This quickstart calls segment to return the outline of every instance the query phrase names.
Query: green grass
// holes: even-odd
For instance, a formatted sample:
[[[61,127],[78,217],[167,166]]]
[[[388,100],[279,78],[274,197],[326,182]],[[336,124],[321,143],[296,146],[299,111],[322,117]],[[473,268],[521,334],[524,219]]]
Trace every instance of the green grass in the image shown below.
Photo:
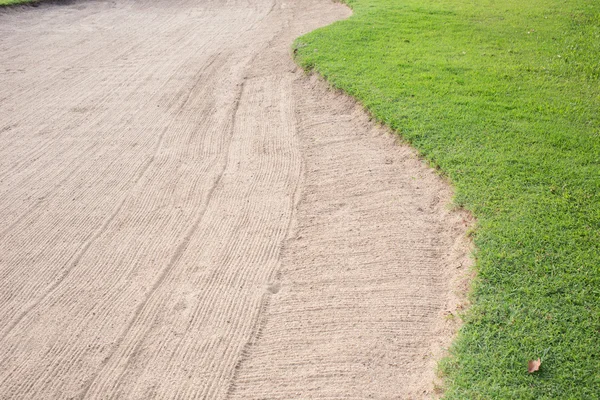
[[[456,189],[455,203],[473,212],[479,222],[474,235],[477,276],[471,295],[472,306],[464,316],[465,323],[451,350],[452,356],[442,361],[447,399],[600,399],[600,1],[589,0],[347,0],[354,11],[353,17],[299,38],[294,45],[297,59],[304,68],[318,71],[333,85],[356,97],[379,120],[392,127],[449,177]],[[542,357],[542,369],[536,374],[527,374],[527,360]]]
[[[22,4],[37,2],[41,1],[39,0],[0,0],[0,7],[3,6],[15,5]]]

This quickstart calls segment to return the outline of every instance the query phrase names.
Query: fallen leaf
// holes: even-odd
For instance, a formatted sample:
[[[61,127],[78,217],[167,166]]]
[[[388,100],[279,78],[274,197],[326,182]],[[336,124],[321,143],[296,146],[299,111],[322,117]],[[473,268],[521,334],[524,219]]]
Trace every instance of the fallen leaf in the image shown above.
[[[541,365],[541,359],[539,358],[536,360],[529,360],[528,365],[528,372],[531,373],[538,371]]]

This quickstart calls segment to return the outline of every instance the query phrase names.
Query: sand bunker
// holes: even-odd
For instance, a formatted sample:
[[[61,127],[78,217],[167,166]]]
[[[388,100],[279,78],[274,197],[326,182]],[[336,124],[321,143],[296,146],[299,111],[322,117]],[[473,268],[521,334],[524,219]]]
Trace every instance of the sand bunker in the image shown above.
[[[395,145],[392,137],[370,123],[362,109],[315,78],[307,78],[290,59],[290,45],[297,36],[350,15],[349,8],[324,0],[278,1],[155,0],[111,2],[99,0],[0,11],[0,351],[0,398],[211,398],[419,398],[432,393],[434,357],[451,335],[442,314],[454,305],[452,282],[465,268],[464,216],[447,210],[451,190],[406,147]]]

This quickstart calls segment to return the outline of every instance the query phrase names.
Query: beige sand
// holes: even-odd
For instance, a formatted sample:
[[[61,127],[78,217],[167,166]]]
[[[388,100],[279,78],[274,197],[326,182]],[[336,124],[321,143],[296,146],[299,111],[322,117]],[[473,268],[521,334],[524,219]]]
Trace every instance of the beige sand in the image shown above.
[[[292,40],[301,34],[350,15],[349,8],[324,0],[117,0],[99,0],[0,11],[0,389],[1,399],[121,398],[126,399],[175,398],[424,398],[433,393],[435,358],[453,334],[445,314],[456,306],[453,284],[465,269],[464,215],[447,210],[452,191],[405,146],[396,145],[390,135],[370,123],[365,113],[352,101],[298,70],[288,54]]]

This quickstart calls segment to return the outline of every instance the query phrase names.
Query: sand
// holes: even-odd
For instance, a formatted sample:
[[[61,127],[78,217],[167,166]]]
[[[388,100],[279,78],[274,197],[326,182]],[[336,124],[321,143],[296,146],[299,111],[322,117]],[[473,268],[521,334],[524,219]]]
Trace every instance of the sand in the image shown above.
[[[373,124],[362,108],[315,77],[306,76],[291,60],[290,45],[297,36],[351,15],[348,7],[326,0],[268,1],[183,0],[109,1],[100,0],[49,4],[0,10],[0,366],[0,399],[124,398],[274,399],[427,398],[434,395],[435,363],[452,338],[456,325],[446,316],[458,306],[457,284],[468,268],[467,215],[449,208],[452,192],[448,184],[384,129]]]

